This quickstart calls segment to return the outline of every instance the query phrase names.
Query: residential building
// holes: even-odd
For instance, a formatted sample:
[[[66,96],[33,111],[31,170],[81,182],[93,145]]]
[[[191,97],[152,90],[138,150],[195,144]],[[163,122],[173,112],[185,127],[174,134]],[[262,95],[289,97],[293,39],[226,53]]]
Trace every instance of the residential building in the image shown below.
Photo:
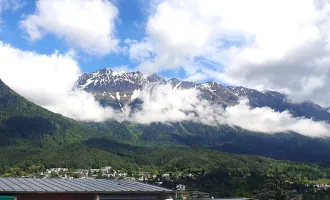
[[[186,187],[184,186],[186,185],[180,184],[176,186],[176,190],[180,191],[184,191]]]

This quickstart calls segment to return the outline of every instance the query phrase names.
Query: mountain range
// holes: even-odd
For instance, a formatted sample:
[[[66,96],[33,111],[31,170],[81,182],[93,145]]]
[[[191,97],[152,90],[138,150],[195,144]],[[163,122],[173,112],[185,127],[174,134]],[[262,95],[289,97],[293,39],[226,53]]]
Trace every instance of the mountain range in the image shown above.
[[[210,127],[193,124],[176,124],[172,126],[158,124],[153,124],[149,126],[139,126],[134,124],[109,121],[105,123],[85,123],[76,121],[51,112],[32,103],[16,93],[0,80],[0,175],[7,172],[8,167],[19,167],[23,169],[38,166],[46,167],[95,168],[109,165],[119,169],[139,169],[143,167],[149,170],[156,169],[167,171],[194,169],[204,169],[208,171],[223,167],[227,169],[242,170],[247,173],[265,173],[270,169],[275,169],[277,165],[292,171],[303,167],[307,170],[305,174],[311,178],[317,173],[319,178],[325,177],[329,170],[315,165],[303,165],[285,161],[278,161],[258,156],[248,155],[237,155],[220,152],[215,148],[208,149],[200,148],[203,143],[200,139],[205,135],[211,137],[218,134],[220,138],[226,138],[227,142],[223,141],[212,141],[216,144],[234,144],[240,144],[234,140],[240,138],[246,145],[252,142],[262,143],[258,148],[262,152],[267,146],[267,142],[263,143],[262,140],[266,141],[272,138],[263,137],[258,141],[249,141],[256,136],[250,137],[253,133],[246,133],[246,138],[239,132],[234,133],[225,128],[210,129]],[[299,160],[306,156],[311,158],[315,155],[308,155],[297,146],[307,147],[300,142],[310,142],[309,145],[316,146],[325,151],[312,161],[322,160],[326,162],[329,158],[330,146],[315,140],[311,141],[302,136],[301,140],[291,149],[296,149],[302,155],[294,160]],[[285,141],[282,145],[279,140],[293,141],[289,138],[281,136],[275,140],[279,147],[272,152],[266,153],[275,153],[282,147],[288,146]],[[277,154],[277,158],[283,158],[284,151]],[[260,154],[251,150],[250,154]],[[180,126],[181,132],[176,131]],[[176,133],[171,135],[166,132]],[[313,174],[307,172],[312,170]],[[197,133],[202,135],[197,137]],[[289,154],[293,152],[284,152]]]
[[[223,151],[237,153],[262,155],[278,159],[286,159],[300,161],[329,163],[330,159],[328,157],[328,149],[330,149],[330,140],[327,138],[313,138],[304,136],[294,132],[289,132],[273,134],[266,134],[245,130],[239,127],[234,127],[226,125],[212,126],[205,125],[194,122],[185,121],[172,123],[153,123],[145,125],[137,124],[130,122],[123,122],[107,121],[103,123],[87,123],[88,125],[100,130],[112,132],[115,140],[121,142],[133,144],[144,142],[160,145],[181,145],[191,147],[208,148]],[[313,102],[309,101],[298,103],[291,102],[287,95],[274,91],[259,91],[239,86],[235,87],[227,86],[214,82],[207,82],[202,84],[185,81],[181,81],[175,78],[167,80],[155,74],[144,74],[140,72],[135,72],[113,71],[110,69],[103,69],[98,71],[81,75],[77,83],[77,86],[93,94],[102,105],[109,106],[121,110],[124,105],[135,106],[144,102],[139,101],[139,93],[145,87],[149,85],[169,84],[174,88],[186,89],[195,88],[200,92],[200,98],[223,107],[237,105],[242,98],[248,98],[251,108],[264,107],[268,107],[279,112],[288,111],[295,117],[312,119],[316,121],[330,121],[330,114],[327,109],[320,106]]]
[[[227,125],[210,126],[194,122],[185,121],[173,123],[164,123],[138,124],[131,122],[120,122],[109,120],[101,123],[76,121],[51,112],[32,103],[14,92],[0,80],[0,168],[9,165],[24,165],[30,163],[41,163],[48,166],[67,166],[74,167],[112,165],[113,166],[130,167],[141,165],[163,166],[169,164],[181,165],[185,163],[189,166],[200,166],[210,162],[210,168],[218,166],[225,155],[239,163],[247,158],[220,152],[226,152],[240,154],[260,155],[277,159],[319,163],[326,165],[330,165],[330,140],[326,138],[313,138],[290,132],[271,134],[265,134]],[[276,110],[289,110],[293,115],[314,118],[318,120],[330,120],[329,115],[326,109],[311,102],[306,102],[297,104],[290,102],[284,94],[272,91],[261,92],[243,87],[231,87],[212,82],[200,84],[172,79],[166,80],[156,75],[148,75],[137,72],[114,72],[109,69],[105,69],[94,73],[83,74],[76,85],[93,94],[105,106],[112,106],[119,110],[126,104],[131,105],[139,99],[137,94],[147,84],[167,83],[178,88],[197,88],[201,93],[201,98],[226,106],[236,105],[241,97],[249,98],[251,106],[256,107],[268,106]],[[192,151],[204,152],[202,161],[200,154],[192,155]],[[260,157],[249,157],[252,161]]]
[[[237,105],[242,98],[247,98],[251,107],[268,107],[278,112],[289,111],[294,117],[301,117],[310,118],[317,121],[330,121],[330,117],[329,108],[324,108],[314,102],[308,101],[297,103],[291,102],[287,95],[279,92],[266,90],[264,91],[259,91],[239,86],[225,86],[216,82],[207,82],[203,84],[185,81],[181,81],[175,78],[167,80],[155,74],[144,74],[138,71],[136,72],[114,71],[110,69],[104,69],[91,73],[82,74],[77,82],[77,87],[81,88],[90,93],[92,93],[101,104],[105,106],[110,106],[117,109],[122,109],[124,105],[134,103],[138,97],[139,93],[146,85],[169,84],[174,88],[183,89],[189,89],[193,88],[197,89],[200,93],[201,98],[206,100],[214,104],[215,103],[224,106],[223,107]]]

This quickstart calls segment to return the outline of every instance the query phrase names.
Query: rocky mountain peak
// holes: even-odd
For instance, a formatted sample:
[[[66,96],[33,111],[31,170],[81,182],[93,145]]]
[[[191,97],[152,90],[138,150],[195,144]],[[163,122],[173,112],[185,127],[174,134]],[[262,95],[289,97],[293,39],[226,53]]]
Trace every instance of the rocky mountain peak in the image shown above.
[[[323,108],[312,102],[292,103],[287,99],[287,95],[274,91],[267,90],[261,91],[240,86],[225,86],[217,82],[211,81],[202,84],[186,81],[182,81],[176,78],[166,80],[156,74],[145,74],[138,71],[134,72],[116,71],[106,68],[92,73],[88,73],[81,75],[77,83],[78,86],[86,91],[91,93],[105,106],[110,106],[121,109],[126,104],[132,105],[137,98],[144,85],[149,84],[170,84],[173,88],[184,89],[190,89],[194,88],[200,91],[200,97],[208,101],[213,104],[218,104],[224,106],[230,106],[237,105],[242,98],[247,98],[251,107],[268,107],[280,112],[287,110],[288,111],[295,116],[330,121],[330,117],[329,108]]]

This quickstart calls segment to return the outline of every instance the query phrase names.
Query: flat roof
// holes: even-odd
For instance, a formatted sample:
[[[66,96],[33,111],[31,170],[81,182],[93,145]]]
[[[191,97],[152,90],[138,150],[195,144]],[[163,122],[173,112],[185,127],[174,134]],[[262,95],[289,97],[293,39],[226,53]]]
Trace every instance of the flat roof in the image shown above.
[[[116,180],[94,179],[70,179],[48,178],[38,179],[40,178],[0,178],[0,193],[174,193],[173,191],[160,187],[142,183],[134,181],[122,180]]]

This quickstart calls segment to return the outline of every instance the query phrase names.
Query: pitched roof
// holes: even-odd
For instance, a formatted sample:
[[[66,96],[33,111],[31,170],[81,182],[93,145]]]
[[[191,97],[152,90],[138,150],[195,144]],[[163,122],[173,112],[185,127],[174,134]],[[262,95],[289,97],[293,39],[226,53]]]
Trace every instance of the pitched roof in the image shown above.
[[[120,180],[89,179],[46,179],[24,178],[0,178],[0,193],[32,193],[36,192],[51,193],[59,193],[57,192],[66,193],[151,193],[173,193],[172,191],[167,189],[134,181]]]

